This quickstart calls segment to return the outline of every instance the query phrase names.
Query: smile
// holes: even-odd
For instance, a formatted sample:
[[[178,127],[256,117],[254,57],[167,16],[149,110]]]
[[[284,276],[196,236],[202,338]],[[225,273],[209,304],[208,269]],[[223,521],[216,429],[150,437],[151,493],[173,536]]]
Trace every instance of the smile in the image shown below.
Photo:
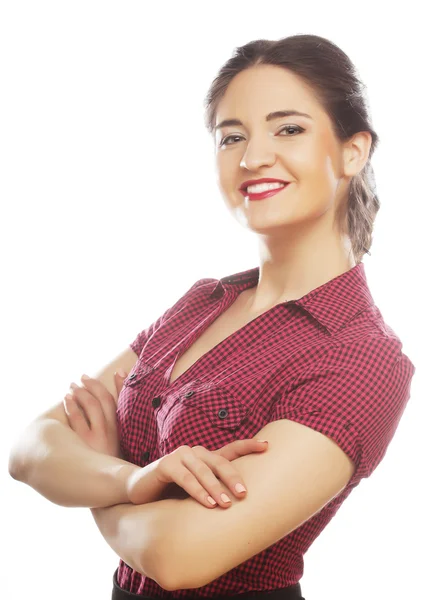
[[[246,190],[240,190],[244,197],[251,201],[261,200],[267,198],[285,190],[290,184],[286,184],[283,186],[281,186],[276,189],[271,189],[258,193],[250,193]]]

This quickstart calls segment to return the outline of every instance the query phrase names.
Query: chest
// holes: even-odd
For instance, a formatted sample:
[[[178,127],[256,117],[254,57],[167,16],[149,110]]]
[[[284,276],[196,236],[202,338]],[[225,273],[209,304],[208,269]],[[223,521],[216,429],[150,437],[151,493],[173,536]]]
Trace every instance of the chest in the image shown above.
[[[233,304],[223,313],[216,318],[202,333],[178,358],[173,367],[169,380],[171,384],[203,356],[216,346],[252,320],[258,316],[256,315],[248,314],[244,308],[244,302],[241,294]]]

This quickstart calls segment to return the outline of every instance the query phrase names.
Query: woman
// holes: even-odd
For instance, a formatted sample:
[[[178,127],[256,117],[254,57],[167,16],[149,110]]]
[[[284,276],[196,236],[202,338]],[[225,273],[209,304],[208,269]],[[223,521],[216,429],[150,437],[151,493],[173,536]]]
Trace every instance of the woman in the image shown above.
[[[407,402],[414,366],[401,350],[401,342],[384,321],[368,290],[362,258],[371,246],[373,223],[380,206],[375,190],[370,161],[379,139],[370,122],[362,85],[349,58],[332,42],[315,35],[296,35],[276,41],[256,40],[237,49],[213,82],[206,101],[206,125],[214,138],[219,186],[227,206],[238,222],[257,235],[260,267],[220,279],[201,279],[155,324],[140,334],[131,346],[140,358],[132,393],[128,378],[116,413],[124,430],[123,449],[130,460],[146,464],[184,444],[204,446],[212,450],[231,440],[251,437],[265,424],[281,418],[302,424],[334,440],[355,464],[348,486],[318,513],[275,544],[236,566],[226,562],[216,578],[197,591],[199,597],[222,597],[260,590],[278,590],[277,598],[302,598],[299,581],[303,573],[303,555],[362,477],[369,477],[384,455]],[[156,582],[143,577],[121,562],[114,581],[131,593],[165,597]],[[152,420],[150,403],[135,400],[135,390],[145,398],[155,397]],[[178,593],[180,598],[192,597],[193,589]],[[140,423],[147,424],[141,438]],[[130,597],[121,591],[115,598]]]
[[[150,555],[147,540],[145,555],[149,560],[137,570],[122,560],[114,575],[112,598],[243,598],[302,599],[303,556],[362,478],[369,477],[384,457],[409,398],[415,366],[402,351],[402,342],[385,322],[368,289],[362,258],[371,246],[374,219],[380,206],[375,190],[370,160],[379,139],[370,122],[361,84],[348,57],[330,41],[315,35],[296,35],[276,41],[257,40],[238,48],[214,79],[206,101],[206,123],[215,143],[219,187],[227,206],[238,222],[257,235],[260,266],[225,277],[202,279],[130,344],[136,361],[120,392],[116,414],[123,458],[144,468],[184,446],[215,450],[235,441],[254,437],[267,439],[270,447],[260,455],[243,456],[234,461],[249,489],[248,497],[235,496],[230,510],[208,510],[191,498],[145,503],[137,516],[137,529],[148,541],[151,530],[164,542]],[[146,576],[163,562],[160,578]],[[226,503],[216,496],[211,501],[223,508]]]

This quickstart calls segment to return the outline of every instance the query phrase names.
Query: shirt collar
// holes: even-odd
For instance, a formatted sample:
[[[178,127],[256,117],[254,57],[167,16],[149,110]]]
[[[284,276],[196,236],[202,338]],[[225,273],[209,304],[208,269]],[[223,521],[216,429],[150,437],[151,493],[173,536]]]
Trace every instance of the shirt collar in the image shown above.
[[[346,272],[327,282],[298,299],[284,303],[285,305],[294,304],[305,310],[322,325],[328,330],[331,335],[335,334],[357,314],[375,303],[368,287],[364,265],[362,261]],[[210,296],[219,298],[227,289],[236,288],[240,292],[257,284],[259,277],[259,266],[249,270],[226,276],[216,281],[212,286]]]

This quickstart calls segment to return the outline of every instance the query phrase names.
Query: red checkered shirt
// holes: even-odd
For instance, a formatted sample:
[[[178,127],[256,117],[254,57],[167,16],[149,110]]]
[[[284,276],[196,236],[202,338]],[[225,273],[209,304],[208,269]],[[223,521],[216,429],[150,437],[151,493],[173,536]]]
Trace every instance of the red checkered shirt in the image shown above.
[[[209,325],[231,305],[240,293],[258,283],[259,267],[218,279],[201,278],[165,313],[139,334],[130,345],[139,358],[126,379],[118,401],[117,419],[124,459],[143,467],[183,445],[199,445],[215,450],[235,440],[254,437],[266,424],[278,419],[288,419],[308,426],[334,440],[355,463],[355,473],[344,490],[316,514],[278,542],[196,591],[197,596],[233,595],[255,590],[265,591],[289,586],[299,581],[303,574],[303,556],[362,478],[368,478],[383,458],[396,430],[410,396],[410,388],[415,366],[403,352],[401,340],[385,322],[368,289],[363,262],[297,299],[278,304],[234,332],[200,358],[171,384],[169,380],[174,363]],[[166,591],[153,580],[135,571],[121,560],[117,575],[119,585],[129,592],[164,598],[183,598],[193,595],[193,590]]]

